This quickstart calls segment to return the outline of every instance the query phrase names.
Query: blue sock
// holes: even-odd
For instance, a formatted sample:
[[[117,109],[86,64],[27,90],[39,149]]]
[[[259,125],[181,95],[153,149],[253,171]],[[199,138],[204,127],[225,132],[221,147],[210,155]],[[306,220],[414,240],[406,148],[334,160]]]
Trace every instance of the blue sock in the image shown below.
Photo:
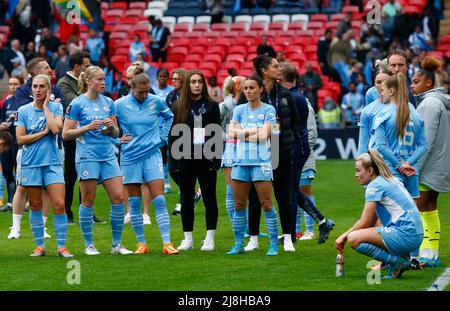
[[[164,180],[165,184],[170,184],[169,176],[169,172],[168,165],[167,163],[163,165],[164,176]]]
[[[314,226],[315,222],[314,220],[309,214],[305,212],[304,214],[304,218],[305,222],[306,231],[310,232],[314,232]],[[313,202],[313,203],[316,207],[316,204],[315,199],[313,195],[307,197]]]
[[[269,235],[271,244],[278,244],[278,236],[279,232],[278,223],[277,213],[275,207],[273,207],[270,211],[264,210],[265,216],[265,220]]]
[[[298,233],[302,232],[302,220],[303,210],[299,207],[297,205],[297,212],[296,229],[296,233]]]
[[[5,180],[3,174],[0,174],[0,199],[4,200],[2,199],[4,199],[5,182]]]
[[[44,247],[44,227],[42,215],[42,211],[41,210],[37,211],[32,211],[31,209],[30,214],[30,223],[33,235],[35,241],[36,247]]]
[[[235,243],[238,244],[243,244],[244,240],[244,236],[246,228],[247,222],[247,209],[243,209],[241,210],[235,210],[234,212],[232,224],[235,237]]]
[[[376,259],[377,260],[381,261],[386,264],[398,264],[405,260],[404,258],[391,254],[388,252],[375,245],[368,243],[362,243],[358,245],[358,246],[355,250],[360,253]]]
[[[62,248],[66,246],[67,234],[67,222],[68,222],[66,213],[64,214],[59,215],[55,214],[54,217],[54,228],[56,236],[57,242],[57,247],[58,249]]]
[[[121,204],[111,204],[110,218],[112,233],[112,245],[115,246],[121,243],[121,240],[124,223],[124,219],[125,213],[124,205],[123,203]]]
[[[227,185],[226,188],[226,208],[229,218],[232,223],[233,220],[233,215],[235,210],[234,203],[234,199],[232,185]]]
[[[153,201],[153,203],[155,210],[156,219],[160,232],[162,239],[164,244],[170,242],[170,220],[166,205],[166,200],[164,196],[162,195],[158,195]]]
[[[79,211],[79,220],[81,229],[85,243],[86,248],[89,244],[93,244],[92,227],[93,229],[93,207],[91,208],[86,207],[80,204]]]
[[[133,230],[139,243],[146,243],[145,235],[144,233],[143,216],[141,212],[141,197],[135,196],[130,196],[129,198],[130,214],[130,219]]]

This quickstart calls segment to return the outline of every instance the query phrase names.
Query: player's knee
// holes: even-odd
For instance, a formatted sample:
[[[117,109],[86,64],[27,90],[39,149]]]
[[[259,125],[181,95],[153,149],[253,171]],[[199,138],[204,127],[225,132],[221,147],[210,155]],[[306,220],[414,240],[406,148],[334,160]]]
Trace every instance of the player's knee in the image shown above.
[[[271,200],[267,199],[268,200],[262,200],[261,205],[261,206],[265,211],[269,211],[273,208],[273,204],[272,204]]]
[[[112,195],[111,199],[111,203],[114,204],[122,204],[124,200],[123,193],[116,193]]]
[[[241,210],[245,208],[246,208],[246,202],[243,200],[238,199],[237,201],[235,198],[235,207],[237,210]]]
[[[360,242],[357,234],[353,232],[352,232],[348,235],[347,240],[350,246],[354,249],[356,249],[358,246]]]

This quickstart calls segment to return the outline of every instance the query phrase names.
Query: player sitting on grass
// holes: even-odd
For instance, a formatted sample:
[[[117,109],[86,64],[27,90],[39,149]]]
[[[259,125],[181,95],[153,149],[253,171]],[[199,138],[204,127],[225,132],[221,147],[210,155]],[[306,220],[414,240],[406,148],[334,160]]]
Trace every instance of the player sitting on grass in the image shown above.
[[[411,196],[398,179],[394,177],[378,152],[372,149],[362,154],[356,161],[356,178],[361,185],[366,185],[365,200],[366,202],[360,219],[347,231],[340,236],[335,242],[336,248],[339,252],[343,251],[346,241],[358,252],[376,259],[388,266],[388,273],[384,278],[398,278],[406,270],[410,268],[409,254],[420,246],[423,238],[423,228],[419,212]],[[378,218],[382,226],[376,227]]]

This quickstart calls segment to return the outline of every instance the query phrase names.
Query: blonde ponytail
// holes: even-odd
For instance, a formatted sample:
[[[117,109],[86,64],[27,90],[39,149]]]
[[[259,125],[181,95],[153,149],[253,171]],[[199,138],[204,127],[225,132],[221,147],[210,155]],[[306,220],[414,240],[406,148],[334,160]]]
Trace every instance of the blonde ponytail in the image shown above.
[[[381,176],[387,180],[393,181],[394,177],[390,170],[381,156],[375,149],[369,149],[367,153],[364,153],[359,156],[356,161],[361,161],[363,167],[367,170],[372,167],[376,176]]]
[[[393,101],[397,104],[397,112],[396,125],[398,138],[403,139],[405,135],[406,127],[409,122],[410,118],[410,114],[408,102],[408,88],[406,78],[404,74],[400,72],[388,78],[385,83],[387,88],[394,88],[396,91],[393,97]]]
[[[95,72],[99,70],[102,71],[102,70],[100,67],[96,66],[89,66],[86,70],[86,71],[81,73],[78,79],[78,85],[80,92],[80,93],[85,94],[88,90],[87,80],[91,80],[95,73]]]

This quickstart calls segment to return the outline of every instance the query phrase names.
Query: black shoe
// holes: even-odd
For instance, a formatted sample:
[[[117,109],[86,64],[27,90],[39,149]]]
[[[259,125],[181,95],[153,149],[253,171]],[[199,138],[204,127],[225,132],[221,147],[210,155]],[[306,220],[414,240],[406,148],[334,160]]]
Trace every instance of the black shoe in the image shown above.
[[[411,266],[411,270],[423,270],[423,268],[419,261],[416,259],[414,258],[410,260]]]
[[[0,208],[0,212],[12,212],[12,206],[8,204],[5,204],[4,206]]]
[[[68,218],[68,225],[75,225],[76,224],[73,218]]]
[[[102,220],[99,218],[94,214],[93,217],[93,222],[96,224],[106,224],[106,221]]]
[[[320,244],[324,243],[327,239],[329,234],[333,228],[335,224],[332,220],[328,219],[327,219],[325,223],[321,224],[319,227],[319,235],[318,244]]]

